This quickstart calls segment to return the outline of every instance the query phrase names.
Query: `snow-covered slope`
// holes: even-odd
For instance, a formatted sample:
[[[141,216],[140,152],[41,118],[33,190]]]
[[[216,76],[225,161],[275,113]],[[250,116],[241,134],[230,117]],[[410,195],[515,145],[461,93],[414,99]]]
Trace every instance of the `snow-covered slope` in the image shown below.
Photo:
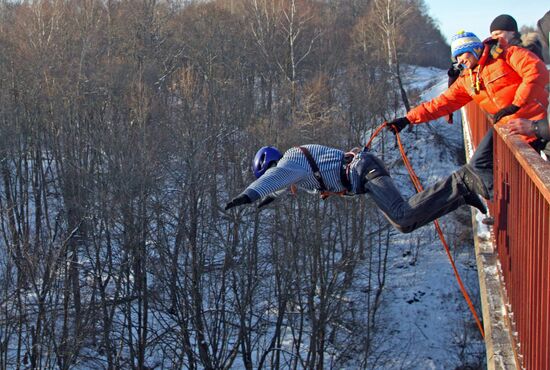
[[[394,234],[389,259],[389,272],[382,307],[381,321],[387,323],[379,335],[385,343],[383,350],[392,351],[391,361],[380,364],[381,368],[428,369],[452,369],[466,365],[475,368],[484,362],[484,346],[473,318],[461,293],[444,249],[432,225],[428,225],[411,234]],[[426,187],[447,176],[459,167],[463,161],[461,123],[459,113],[455,113],[454,124],[448,124],[444,118],[429,123],[414,126],[413,131],[403,130],[401,136],[410,160],[422,183]],[[458,211],[439,219],[462,278],[479,312],[478,285],[473,242],[470,225],[470,209],[463,205]],[[432,68],[409,67],[405,76],[408,89],[425,90],[419,100],[426,101],[438,95],[447,88],[447,77],[445,71]],[[389,170],[409,196],[413,192],[412,185],[403,166],[393,154],[386,161],[396,164]]]

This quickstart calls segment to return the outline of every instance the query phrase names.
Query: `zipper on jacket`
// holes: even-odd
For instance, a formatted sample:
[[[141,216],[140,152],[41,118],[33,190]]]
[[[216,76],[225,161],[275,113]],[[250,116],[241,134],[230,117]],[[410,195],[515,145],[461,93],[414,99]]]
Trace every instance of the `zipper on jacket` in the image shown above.
[[[487,82],[487,83],[491,83],[498,79],[507,75],[509,73],[504,73],[488,81]]]

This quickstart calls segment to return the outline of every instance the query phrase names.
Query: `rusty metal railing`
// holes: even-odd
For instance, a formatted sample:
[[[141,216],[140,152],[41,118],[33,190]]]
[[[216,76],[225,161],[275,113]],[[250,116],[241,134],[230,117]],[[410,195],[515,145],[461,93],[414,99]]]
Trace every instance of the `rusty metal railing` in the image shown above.
[[[519,362],[524,369],[550,369],[550,162],[546,162],[531,147],[516,136],[510,136],[505,128],[497,127],[494,136],[494,200],[488,204],[491,214],[494,218],[493,239],[499,258],[504,286],[508,302],[508,311],[511,312],[513,337]],[[483,112],[473,104],[469,104],[463,111],[469,124],[474,146],[480,141],[491,125]]]

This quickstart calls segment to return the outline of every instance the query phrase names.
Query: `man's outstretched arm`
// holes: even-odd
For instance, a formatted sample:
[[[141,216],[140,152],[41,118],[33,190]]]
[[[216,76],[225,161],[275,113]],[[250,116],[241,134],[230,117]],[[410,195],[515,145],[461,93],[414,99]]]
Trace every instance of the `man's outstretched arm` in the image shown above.
[[[281,192],[299,181],[307,175],[307,173],[304,169],[296,167],[283,165],[282,167],[275,167],[271,168],[263,175],[258,179],[252,183],[239,195],[230,201],[226,206],[225,210],[238,206],[254,202],[262,198],[263,198],[258,207],[258,209],[272,202]]]

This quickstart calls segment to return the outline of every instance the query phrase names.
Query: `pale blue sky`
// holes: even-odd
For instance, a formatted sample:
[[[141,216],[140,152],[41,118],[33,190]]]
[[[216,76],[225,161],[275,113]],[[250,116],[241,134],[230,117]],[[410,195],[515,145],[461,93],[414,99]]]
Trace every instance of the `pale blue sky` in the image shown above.
[[[457,1],[441,0],[424,0],[428,8],[429,15],[436,20],[443,34],[449,43],[453,34],[462,29],[473,32],[482,40],[489,36],[489,28],[490,24],[495,17],[501,14],[508,14],[512,16],[516,19],[519,29],[523,25],[536,26],[536,22],[550,9],[550,0],[461,0]]]

